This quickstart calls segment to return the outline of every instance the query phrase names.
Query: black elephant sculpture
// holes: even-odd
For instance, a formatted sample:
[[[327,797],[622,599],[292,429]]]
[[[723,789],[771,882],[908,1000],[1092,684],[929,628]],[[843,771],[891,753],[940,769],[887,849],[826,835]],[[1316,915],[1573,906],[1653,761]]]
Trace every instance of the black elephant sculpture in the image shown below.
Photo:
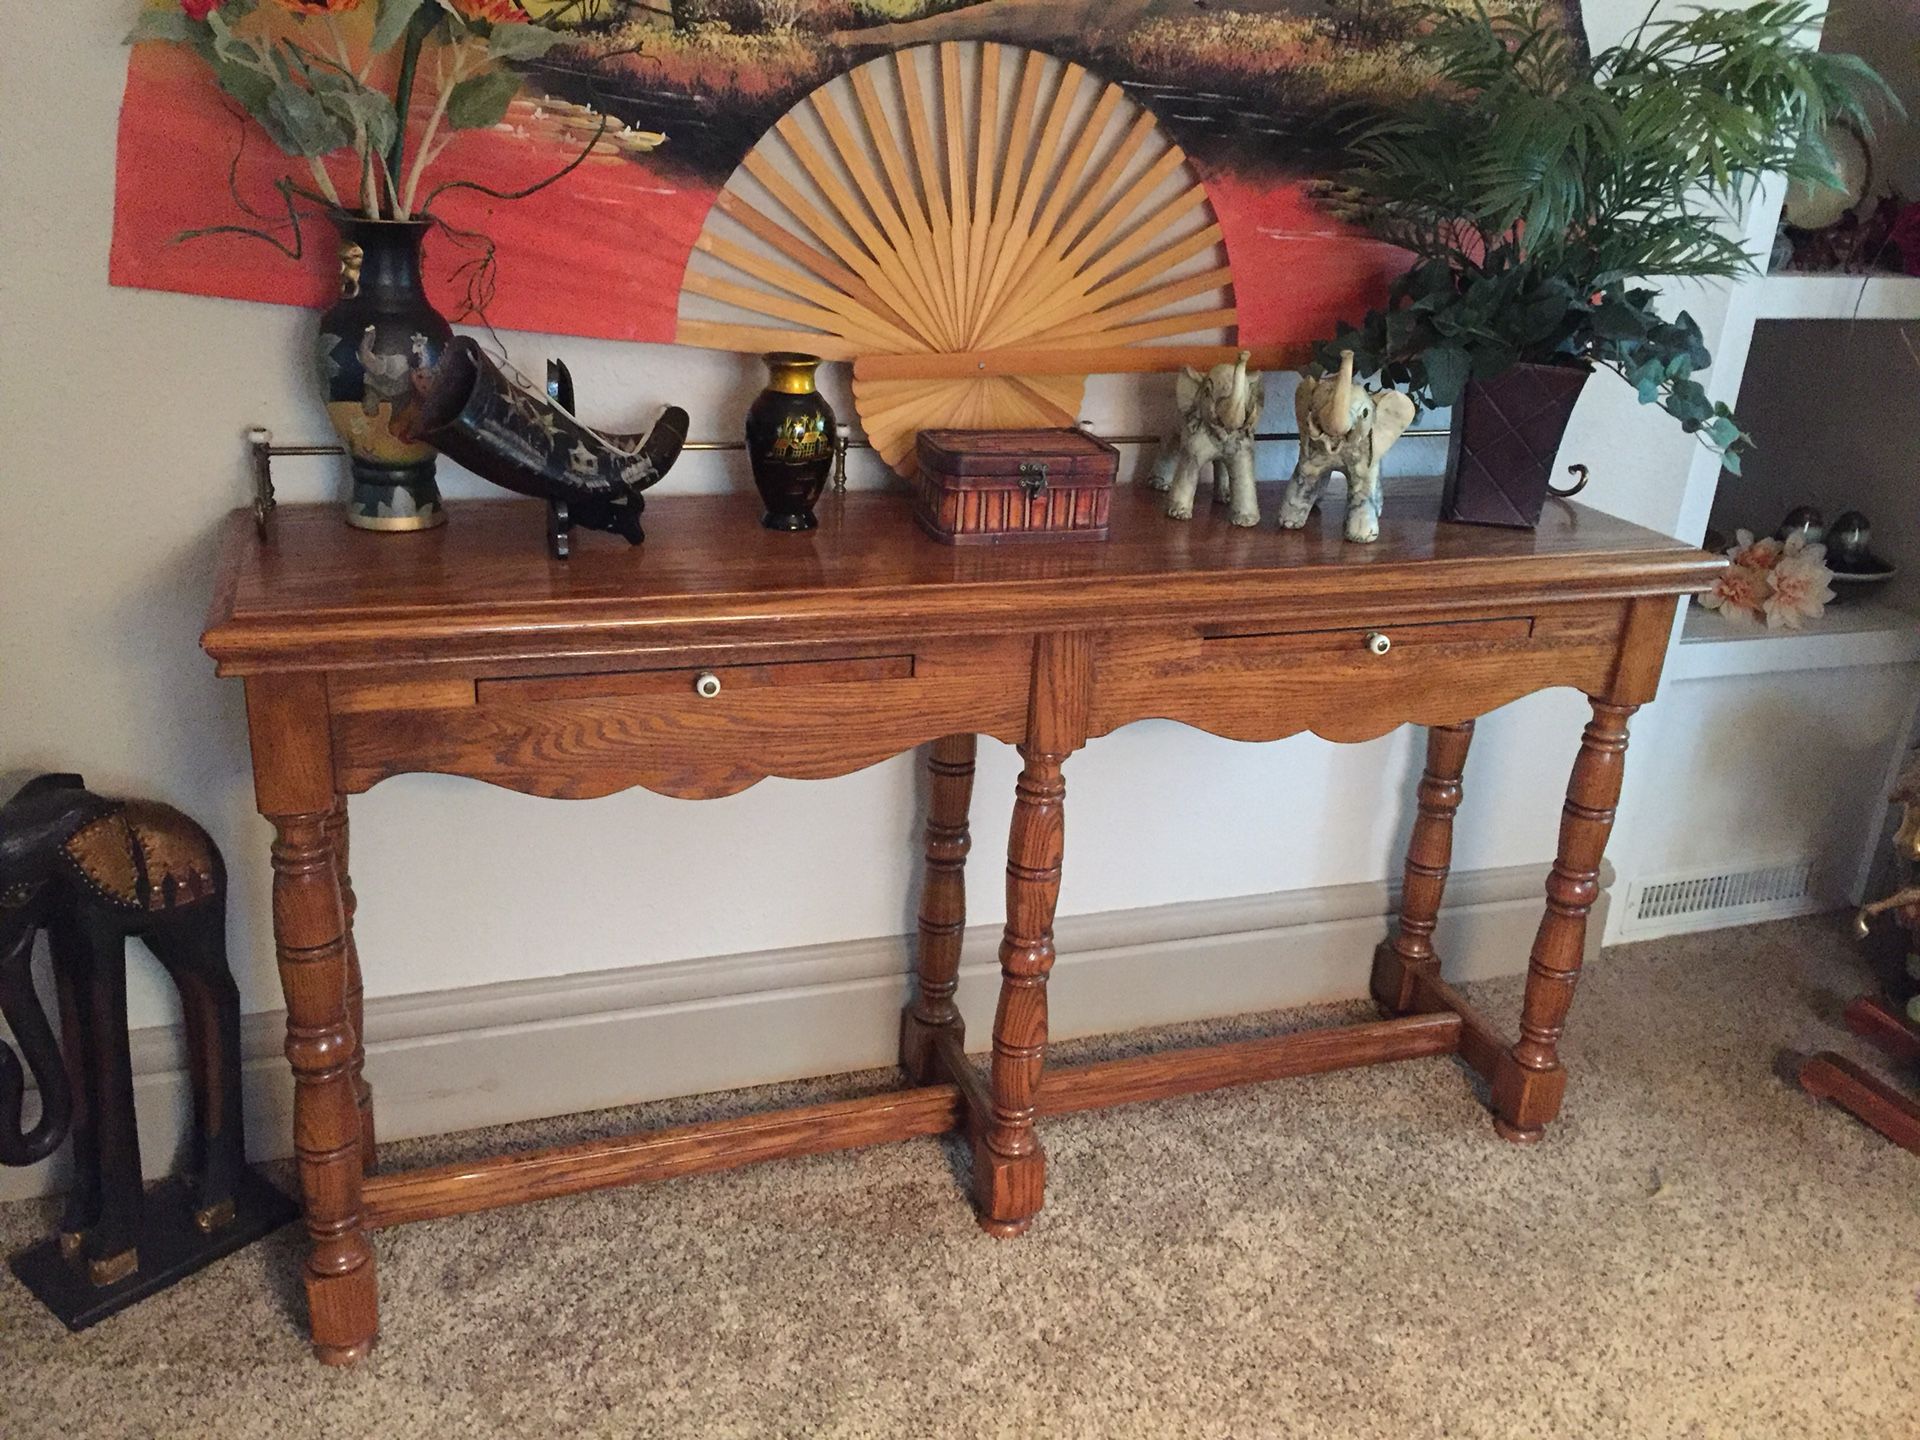
[[[225,955],[226,872],[220,853],[205,830],[179,811],[157,803],[109,799],[90,793],[76,774],[49,774],[27,783],[0,810],[0,1005],[21,1053],[0,1042],[0,1165],[29,1165],[50,1156],[72,1133],[76,1173],[57,1239],[15,1256],[14,1270],[71,1325],[76,1294],[83,1312],[101,1310],[99,1291],[113,1290],[112,1303],[85,1324],[177,1279],[287,1219],[292,1206],[246,1169],[239,1063],[239,998]],[[142,939],[179,989],[187,1038],[195,1123],[187,1173],[151,1198],[144,1192],[127,1030],[125,941]],[[30,974],[36,936],[45,931],[52,959],[62,1042],[58,1044]],[[32,1127],[25,1126],[23,1058],[40,1092],[40,1112]]]

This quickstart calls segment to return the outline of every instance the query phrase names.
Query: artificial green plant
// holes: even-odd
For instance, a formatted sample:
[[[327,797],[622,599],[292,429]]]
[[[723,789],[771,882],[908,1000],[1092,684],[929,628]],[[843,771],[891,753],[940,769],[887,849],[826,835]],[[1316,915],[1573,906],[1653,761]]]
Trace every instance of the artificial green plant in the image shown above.
[[[1430,408],[1454,405],[1470,379],[1491,379],[1524,362],[1610,368],[1725,455],[1736,472],[1745,435],[1726,404],[1713,402],[1696,377],[1711,361],[1698,324],[1685,312],[1667,320],[1657,307],[1661,291],[1637,277],[1734,278],[1755,269],[1731,223],[1765,175],[1834,184],[1825,131],[1836,122],[1868,128],[1870,102],[1893,99],[1878,76],[1857,57],[1808,49],[1818,12],[1810,0],[1763,0],[1744,9],[1694,10],[1678,18],[1646,18],[1622,43],[1593,53],[1535,6],[1496,17],[1483,8],[1427,7],[1419,45],[1439,70],[1436,92],[1406,109],[1362,123],[1352,140],[1353,163],[1318,193],[1336,213],[1415,256],[1416,265],[1393,285],[1387,303],[1319,349],[1319,363],[1333,369],[1342,350],[1353,350],[1360,374],[1377,374]]]

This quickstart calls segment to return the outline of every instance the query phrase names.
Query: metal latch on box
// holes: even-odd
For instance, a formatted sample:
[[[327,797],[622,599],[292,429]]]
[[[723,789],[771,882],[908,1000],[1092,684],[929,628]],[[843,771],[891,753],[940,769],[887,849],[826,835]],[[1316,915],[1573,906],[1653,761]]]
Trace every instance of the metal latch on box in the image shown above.
[[[1048,484],[1048,465],[1044,462],[1030,462],[1021,462],[1019,468],[1020,482],[1029,502],[1037,499],[1046,491]]]

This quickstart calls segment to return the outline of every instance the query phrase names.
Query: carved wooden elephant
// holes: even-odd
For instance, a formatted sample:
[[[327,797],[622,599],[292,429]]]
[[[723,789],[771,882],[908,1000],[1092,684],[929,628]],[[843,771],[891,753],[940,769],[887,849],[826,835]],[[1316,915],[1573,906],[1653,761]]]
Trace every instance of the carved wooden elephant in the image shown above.
[[[1412,399],[1396,391],[1371,392],[1353,382],[1353,354],[1345,352],[1340,373],[1319,379],[1302,378],[1295,401],[1300,437],[1300,456],[1283,502],[1280,519],[1282,529],[1304,528],[1331,474],[1338,470],[1348,477],[1348,501],[1345,531],[1347,540],[1367,544],[1377,540],[1383,503],[1380,481],[1380,462],[1413,422],[1417,411]]]
[[[1248,369],[1250,353],[1242,351],[1236,363],[1218,365],[1205,375],[1188,366],[1177,380],[1176,398],[1184,422],[1170,461],[1163,459],[1148,484],[1169,493],[1165,513],[1173,519],[1190,519],[1202,472],[1215,476],[1215,500],[1231,502],[1231,524],[1254,527],[1260,520],[1255,478],[1255,438],[1265,399],[1264,376]]]
[[[110,1285],[137,1267],[143,1192],[127,1032],[125,940],[138,936],[166,968],[181,994],[189,1044],[196,1121],[190,1180],[195,1221],[208,1233],[228,1222],[245,1162],[239,1083],[239,998],[225,957],[225,865],[207,832],[179,811],[158,804],[107,799],[88,792],[77,775],[44,775],[24,786],[0,811],[0,1006],[40,1090],[42,1111],[32,1129],[23,1127],[23,1071],[13,1049],[0,1042],[0,1164],[32,1164],[57,1150],[71,1128],[76,1144],[76,1182],[61,1223],[61,1249],[86,1266],[95,1285]],[[36,934],[49,935],[65,1051],[63,1063],[29,970]]]

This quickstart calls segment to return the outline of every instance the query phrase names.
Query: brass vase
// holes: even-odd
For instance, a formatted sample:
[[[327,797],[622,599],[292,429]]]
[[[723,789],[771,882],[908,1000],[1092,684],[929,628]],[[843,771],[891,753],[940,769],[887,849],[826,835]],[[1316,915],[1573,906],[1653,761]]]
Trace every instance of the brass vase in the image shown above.
[[[414,375],[434,368],[453,337],[447,321],[427,302],[422,285],[421,250],[428,222],[376,220],[337,214],[333,219],[341,238],[341,294],[322,316],[316,350],[317,376],[328,415],[350,456],[353,486],[346,519],[351,526],[375,531],[418,531],[444,524],[446,516],[436,482],[434,447],[396,434],[392,420],[412,394]]]
[[[831,473],[835,457],[835,413],[816,389],[814,376],[821,358],[806,354],[779,352],[763,356],[770,373],[770,383],[749,409],[746,425],[747,448],[756,484],[766,508],[762,524],[775,531],[802,532],[818,528],[814,508]]]

